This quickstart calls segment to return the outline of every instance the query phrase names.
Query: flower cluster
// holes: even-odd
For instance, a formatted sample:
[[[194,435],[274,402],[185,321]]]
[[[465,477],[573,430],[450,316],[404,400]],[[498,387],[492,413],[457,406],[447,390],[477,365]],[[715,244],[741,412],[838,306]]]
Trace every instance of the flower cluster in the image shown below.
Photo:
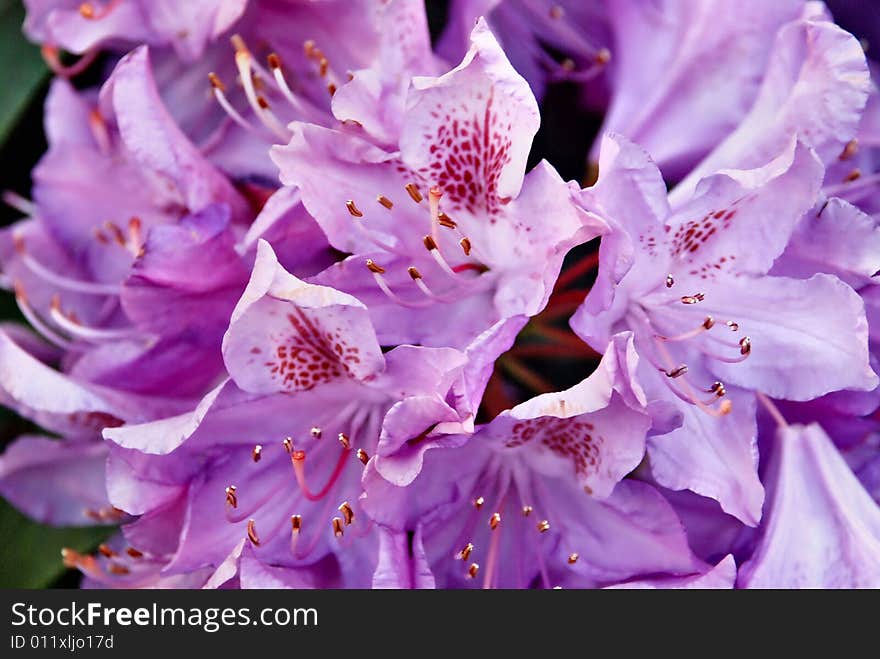
[[[2,279],[30,324],[0,327],[0,400],[46,432],[18,438],[0,458],[0,493],[29,516],[51,525],[118,525],[118,532],[93,555],[64,550],[62,559],[93,587],[619,588],[880,587],[880,222],[880,98],[862,42],[838,26],[822,2],[746,0],[454,0],[433,43],[421,0],[90,0],[28,0],[27,32],[56,73],[44,108],[48,150],[33,171],[32,199],[5,194],[26,217],[0,233]],[[577,104],[604,117],[600,136],[584,155],[586,186],[563,179],[550,162],[533,158],[544,96],[560,86],[576,91]],[[77,82],[85,69],[104,72],[98,89]]]

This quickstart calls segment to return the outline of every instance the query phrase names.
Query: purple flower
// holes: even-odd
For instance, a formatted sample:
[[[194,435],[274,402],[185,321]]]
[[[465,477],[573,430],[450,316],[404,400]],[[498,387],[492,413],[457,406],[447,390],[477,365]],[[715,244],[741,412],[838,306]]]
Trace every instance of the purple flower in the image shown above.
[[[795,425],[782,427],[778,430],[768,472],[768,495],[762,536],[752,558],[741,567],[737,580],[738,588],[877,588],[880,583],[880,509],[860,484],[823,430],[817,424],[806,426]]]
[[[261,241],[251,279],[232,316],[222,349],[230,377],[204,398],[193,412],[151,423],[106,430],[105,436],[116,444],[108,465],[108,491],[114,505],[140,518],[122,531],[138,549],[164,559],[164,577],[238,561],[243,539],[266,569],[312,566],[337,585],[366,586],[376,564],[376,535],[359,502],[363,466],[375,451],[384,414],[396,404],[437,405],[455,420],[459,413],[444,400],[464,361],[456,350],[401,346],[382,354],[366,309],[357,299],[329,288],[308,284],[282,270],[268,244]]]
[[[293,124],[294,136],[289,145],[272,149],[284,183],[299,187],[305,207],[323,229],[333,247],[353,255],[320,275],[315,281],[355,294],[370,310],[381,341],[387,344],[406,342],[463,347],[494,323],[514,316],[535,314],[545,306],[567,248],[596,235],[602,224],[585,219],[571,199],[571,189],[545,161],[522,176],[531,140],[538,127],[538,108],[524,80],[515,73],[484,22],[474,28],[471,50],[459,66],[438,78],[414,78],[406,102],[398,143],[392,151],[378,146],[360,129],[328,129],[309,124]]]
[[[599,279],[571,324],[576,333],[597,348],[605,345],[611,332],[633,329],[637,348],[644,360],[640,378],[650,397],[676,402],[683,416],[681,429],[648,440],[652,473],[662,485],[676,490],[686,488],[718,500],[726,511],[753,525],[758,522],[763,493],[757,474],[753,399],[750,390],[778,398],[808,400],[838,389],[870,390],[877,386],[877,377],[869,366],[864,306],[856,293],[838,278],[819,273],[806,280],[767,275],[775,260],[785,248],[800,216],[814,204],[823,169],[811,150],[792,140],[773,161],[755,170],[726,170],[700,182],[693,197],[670,208],[659,172],[643,151],[619,137],[607,137],[603,143],[599,183],[584,192],[584,205],[620,227],[601,247]]]
[[[471,434],[445,434],[439,414],[432,425],[424,426],[426,416],[400,406],[387,415],[376,458],[367,467],[365,508],[376,521],[395,530],[413,530],[423,543],[425,555],[439,587],[463,587],[470,583],[490,587],[554,586],[561,582],[579,586],[613,583],[636,576],[660,573],[678,575],[696,573],[701,567],[688,548],[684,533],[671,508],[655,489],[644,483],[622,479],[641,462],[650,423],[643,392],[633,378],[637,363],[631,335],[615,335],[598,369],[592,376],[567,391],[545,394],[506,411]]]

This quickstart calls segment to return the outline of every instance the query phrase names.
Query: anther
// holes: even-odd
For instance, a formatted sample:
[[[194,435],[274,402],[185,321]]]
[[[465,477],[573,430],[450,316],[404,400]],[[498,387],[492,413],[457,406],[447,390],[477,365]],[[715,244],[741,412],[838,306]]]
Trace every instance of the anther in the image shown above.
[[[363,217],[363,213],[357,208],[353,200],[347,200],[345,203],[349,213],[354,217]]]
[[[706,316],[702,324],[702,327],[707,330],[711,329],[714,326],[715,322],[714,318],[711,316]]]
[[[233,508],[237,508],[237,497],[236,493],[237,489],[235,485],[231,485],[225,488],[226,502]]]
[[[677,367],[671,370],[665,371],[666,376],[670,378],[676,378],[680,377],[684,375],[688,372],[688,368],[686,364],[682,364]]]
[[[337,538],[341,538],[344,534],[343,523],[342,519],[338,517],[334,517],[331,522],[334,534]]]
[[[418,280],[422,278],[422,276],[418,269],[414,265],[407,268],[408,273],[413,280]]]
[[[131,557],[137,559],[143,557],[143,552],[138,550],[133,547],[128,547],[125,552]]]
[[[293,533],[299,533],[302,527],[302,516],[298,514],[291,516],[291,525]]]
[[[468,542],[460,552],[459,552],[457,556],[460,560],[465,561],[468,559],[473,551],[474,547],[472,543]]]
[[[339,433],[338,438],[339,441],[345,449],[349,449],[351,445],[350,446],[350,441],[348,437],[345,433]]]
[[[115,575],[120,576],[128,575],[131,571],[126,566],[116,563],[110,563],[108,567],[109,572]]]
[[[260,546],[260,541],[257,535],[255,527],[255,522],[252,518],[247,521],[247,536],[251,543],[255,546]]]
[[[254,446],[252,453],[252,458],[255,463],[260,461],[262,453],[262,446],[258,444],[258,445]]]
[[[467,574],[467,578],[472,579],[476,578],[479,571],[479,564],[475,563],[471,563],[468,569]]]
[[[405,188],[410,197],[417,203],[420,203],[423,199],[422,195],[415,183],[409,182],[411,183],[406,184]]]
[[[453,220],[444,212],[440,211],[438,214],[437,220],[440,225],[446,228],[454,229],[457,228],[457,223]]]
[[[529,505],[526,505],[522,507],[522,512],[523,516],[529,516],[533,511],[533,507]]]
[[[285,450],[288,454],[292,453],[293,449],[292,438],[288,437],[284,439],[282,443]]]
[[[426,235],[423,239],[423,243],[425,247],[428,251],[436,250],[437,246],[436,242],[432,236]]]
[[[563,17],[564,13],[564,9],[558,5],[553,5],[549,11],[549,15],[551,19],[557,20]]]
[[[862,174],[860,168],[856,168],[851,171],[844,177],[843,182],[846,183],[852,182],[860,178]]]
[[[849,159],[856,155],[858,148],[858,139],[852,139],[847,143],[839,156],[839,161],[844,161]]]
[[[273,52],[268,55],[267,60],[268,66],[274,71],[282,68],[280,57],[277,53]]]
[[[378,195],[377,198],[378,203],[385,207],[387,209],[391,210],[393,207],[393,202],[389,199],[383,195]]]
[[[490,529],[493,530],[497,529],[501,522],[501,516],[499,512],[494,512],[490,518],[489,523]]]
[[[327,88],[327,90],[330,96],[334,95],[337,89],[337,86],[333,83],[328,83]]]
[[[575,564],[577,561],[579,557],[578,553],[574,552],[569,555],[567,560],[569,564]]]
[[[702,301],[705,299],[705,295],[701,293],[698,293],[691,296],[685,296],[681,297],[681,303],[688,305],[692,305]]]
[[[594,59],[595,63],[599,65],[604,65],[611,61],[611,52],[607,48],[603,48],[599,50]]]
[[[369,462],[369,455],[363,449],[359,448],[356,453],[357,458],[365,465]]]
[[[342,513],[345,525],[350,525],[354,518],[354,512],[347,500],[345,501],[338,507],[338,512]]]
[[[740,352],[742,355],[746,355],[750,354],[751,348],[751,342],[749,337],[743,337],[739,342],[740,348]]]
[[[320,439],[322,436],[322,432],[321,428],[317,427],[313,427],[310,429],[310,433],[313,439]]]
[[[730,330],[734,332],[738,331],[739,327],[738,323],[734,321],[730,320],[725,322],[726,325]]]
[[[537,524],[537,528],[539,532],[543,533],[549,530],[550,528],[550,524],[548,520],[542,520]]]
[[[107,545],[104,542],[97,547],[99,553],[108,558],[111,558],[119,555]]]
[[[463,252],[466,256],[470,255],[471,249],[471,243],[468,237],[463,237],[459,242]]]
[[[215,72],[209,72],[208,76],[211,86],[221,92],[225,92],[226,88],[224,84],[217,75]]]
[[[671,274],[667,274],[665,282],[667,288],[671,288],[674,284],[675,282],[673,277]]]
[[[473,504],[478,511],[483,505],[484,505],[485,501],[484,497],[480,496],[475,499],[474,498]]]
[[[724,384],[719,381],[715,381],[711,386],[709,390],[710,393],[714,393],[716,396],[720,398],[726,395],[726,390]]]
[[[385,274],[385,269],[377,264],[371,259],[367,259],[365,263],[367,268],[374,274]]]

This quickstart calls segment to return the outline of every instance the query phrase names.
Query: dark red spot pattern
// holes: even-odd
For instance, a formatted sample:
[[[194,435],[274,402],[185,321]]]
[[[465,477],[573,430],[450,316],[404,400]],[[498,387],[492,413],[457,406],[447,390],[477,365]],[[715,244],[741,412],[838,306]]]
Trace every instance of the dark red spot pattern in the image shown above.
[[[429,145],[429,161],[416,172],[426,184],[439,186],[444,195],[444,204],[454,212],[465,210],[472,214],[485,213],[494,225],[500,206],[509,201],[498,196],[498,180],[505,166],[511,161],[512,123],[509,110],[495,106],[491,89],[488,94],[478,91],[470,102],[459,102],[450,106],[439,105],[431,112],[436,128],[434,133],[425,133],[424,137]]]
[[[540,417],[515,424],[512,430],[512,437],[504,444],[508,447],[518,447],[537,440],[544,446],[564,458],[571,460],[578,475],[587,476],[598,471],[600,458],[600,448],[604,442],[603,438],[595,433],[595,427],[591,423],[570,418]]]
[[[360,362],[360,351],[358,347],[348,345],[338,331],[333,332],[324,330],[319,320],[302,309],[297,308],[287,316],[294,331],[277,345],[273,358],[265,363],[274,379],[280,383],[286,391],[307,390],[318,385],[338,378],[351,376],[350,364]]]

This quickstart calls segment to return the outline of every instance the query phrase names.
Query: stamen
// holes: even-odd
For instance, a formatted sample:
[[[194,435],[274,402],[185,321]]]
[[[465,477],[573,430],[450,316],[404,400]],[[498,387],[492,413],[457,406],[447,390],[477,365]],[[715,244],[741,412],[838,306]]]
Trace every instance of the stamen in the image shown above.
[[[672,275],[668,274],[665,281],[666,285],[667,288],[671,288],[674,284],[674,279]]]
[[[236,50],[235,61],[244,90],[249,103],[262,123],[279,138],[286,141],[290,138],[289,132],[271,110],[265,98],[257,95],[254,85],[252,62],[252,58],[243,41],[239,35],[234,35],[231,39]]]
[[[463,237],[459,242],[463,252],[467,256],[469,256],[471,252],[471,243],[468,237]]]
[[[522,507],[522,512],[523,516],[529,516],[533,511],[533,507],[529,505],[526,505]]]
[[[118,555],[117,553],[104,543],[102,543],[97,548],[100,553],[104,556],[108,558],[112,558]]]
[[[684,375],[688,372],[688,368],[686,364],[682,364],[677,367],[671,370],[664,371],[667,377],[675,379]]]
[[[379,203],[387,209],[390,210],[393,208],[393,202],[389,199],[383,195],[378,195],[377,198],[378,203]]]
[[[740,325],[736,322],[731,320],[727,320],[725,324],[730,330],[734,332],[738,331]]]
[[[96,10],[94,6],[91,2],[84,2],[79,5],[78,10],[81,16],[88,20],[99,20],[104,18],[110,14],[118,5],[120,5],[122,0],[111,0],[106,3],[102,9]]]
[[[453,220],[444,212],[440,211],[437,216],[437,220],[440,225],[446,228],[454,229],[457,228],[457,223]]]
[[[119,285],[97,283],[75,279],[67,276],[58,274],[46,267],[27,251],[24,237],[19,234],[14,234],[13,239],[15,249],[20,256],[23,264],[33,273],[53,285],[63,289],[86,294],[118,296],[121,290]]]
[[[370,259],[366,259],[366,266],[373,275],[374,280],[379,288],[390,300],[399,305],[410,308],[419,308],[428,306],[433,303],[428,300],[422,300],[418,302],[405,300],[392,291],[385,280],[382,275],[386,270]]]
[[[315,426],[310,429],[310,433],[312,437],[312,438],[316,440],[321,439],[322,435],[322,431],[321,428]]]
[[[350,441],[348,437],[343,433],[339,433],[338,438],[339,441],[345,449],[350,449]]]
[[[478,511],[483,505],[484,505],[485,501],[484,497],[480,496],[473,501],[473,504]]]
[[[744,337],[739,341],[740,349],[740,353],[746,357],[751,351],[751,342],[749,337]]]
[[[357,208],[353,200],[346,200],[345,204],[348,211],[353,217],[363,217],[363,213]]]
[[[65,350],[72,350],[76,349],[74,343],[61,336],[52,329],[45,323],[41,319],[30,305],[23,287],[19,282],[13,282],[13,288],[16,301],[22,314],[29,323],[45,338],[57,346]]]
[[[60,328],[77,337],[94,342],[109,341],[113,341],[132,337],[137,335],[136,331],[130,328],[120,329],[100,329],[88,327],[80,323],[73,320],[62,312],[60,308],[60,298],[56,294],[52,299],[50,307],[50,317]]]
[[[549,11],[549,15],[551,19],[558,20],[562,18],[564,14],[564,9],[558,5],[553,5]]]
[[[125,552],[134,559],[138,559],[143,557],[143,553],[133,547],[128,547]]]
[[[365,465],[369,462],[369,456],[366,451],[365,452],[362,448],[358,448],[356,454],[357,458]]]
[[[567,560],[569,564],[575,564],[577,561],[579,557],[578,553],[574,552],[569,555]]]
[[[471,563],[467,571],[466,578],[473,579],[477,577],[479,570],[479,564],[475,563]]]
[[[457,558],[465,562],[470,556],[474,549],[474,545],[469,541],[459,553],[458,551]]]
[[[854,138],[847,143],[838,158],[841,161],[845,161],[850,159],[855,156],[858,150],[858,140]]]
[[[682,304],[689,305],[697,304],[705,299],[705,295],[701,293],[697,293],[691,296],[683,296],[680,300]]]
[[[214,72],[210,72],[208,76],[212,89],[213,94],[218,103],[221,107],[232,120],[241,127],[248,131],[254,131],[255,127],[252,123],[245,119],[231,104],[227,98],[225,92],[225,85]]]
[[[257,535],[255,527],[255,522],[252,518],[247,521],[247,536],[251,543],[255,546],[260,546],[260,541]]]
[[[292,440],[289,436],[283,440],[282,444],[285,450],[290,455],[293,451],[293,447]]]
[[[420,203],[422,201],[423,197],[416,184],[411,182],[406,184],[405,189],[409,195],[416,203]]]
[[[226,503],[234,509],[238,506],[237,494],[236,493],[237,489],[235,485],[231,485],[225,488],[226,499]]]
[[[550,524],[548,520],[543,520],[538,523],[537,528],[539,532],[543,533],[549,530],[550,528]]]
[[[490,518],[489,523],[490,529],[494,531],[497,529],[501,522],[501,516],[499,512],[495,512]]]
[[[849,183],[855,181],[860,178],[862,174],[860,168],[855,168],[848,173],[843,179],[843,183]]]
[[[252,459],[255,464],[261,460],[262,452],[262,446],[258,444],[253,448],[252,455]]]
[[[57,75],[66,78],[71,78],[78,75],[90,67],[97,57],[100,51],[97,47],[93,47],[87,50],[74,64],[66,65],[61,62],[59,51],[57,47],[46,44],[41,47],[41,54],[47,66]]]
[[[377,274],[383,274],[386,272],[384,268],[377,264],[371,259],[366,259],[366,266],[372,273]]]
[[[353,510],[347,500],[338,507],[338,511],[342,513],[345,525],[350,525],[354,518],[354,514]]]
[[[290,550],[291,554],[296,555],[297,546],[301,531],[302,523],[302,516],[297,514],[292,516],[291,517],[291,527]]]
[[[344,534],[343,524],[342,520],[338,517],[334,517],[331,522],[334,534],[337,538],[341,538]]]

